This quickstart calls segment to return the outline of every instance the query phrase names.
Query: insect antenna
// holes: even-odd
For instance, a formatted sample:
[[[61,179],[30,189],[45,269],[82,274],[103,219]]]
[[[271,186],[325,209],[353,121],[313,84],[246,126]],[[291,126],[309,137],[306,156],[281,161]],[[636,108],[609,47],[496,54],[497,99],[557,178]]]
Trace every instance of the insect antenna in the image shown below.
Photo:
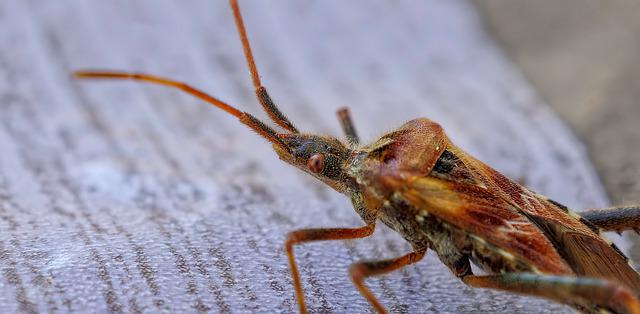
[[[269,141],[280,146],[287,151],[290,150],[282,139],[282,134],[278,134],[275,130],[264,123],[252,115],[241,111],[230,105],[185,83],[157,76],[139,73],[108,71],[78,71],[74,72],[75,78],[88,79],[118,79],[122,80],[127,79],[140,81],[167,86],[179,89],[195,97],[211,104],[238,118],[241,122]],[[265,87],[262,86],[241,15],[240,9],[236,0],[229,0],[231,5],[246,59],[249,67],[256,95],[260,103],[272,121],[287,131],[294,133],[300,133],[282,112],[277,107],[270,97]]]
[[[236,117],[242,123],[246,125],[261,136],[271,142],[280,146],[288,151],[289,150],[287,146],[278,135],[276,131],[252,115],[242,111],[208,94],[185,83],[161,77],[146,74],[108,71],[77,71],[73,73],[76,78],[87,79],[117,79],[124,80],[129,79],[167,86],[179,89],[195,97],[215,106]]]
[[[236,24],[242,45],[246,60],[248,64],[252,79],[252,82],[255,88],[255,92],[258,99],[264,109],[271,119],[271,120],[284,129],[294,133],[300,133],[297,129],[283,113],[279,109],[272,100],[264,86],[262,86],[252,52],[240,10],[237,0],[230,0],[230,4],[232,8]]]

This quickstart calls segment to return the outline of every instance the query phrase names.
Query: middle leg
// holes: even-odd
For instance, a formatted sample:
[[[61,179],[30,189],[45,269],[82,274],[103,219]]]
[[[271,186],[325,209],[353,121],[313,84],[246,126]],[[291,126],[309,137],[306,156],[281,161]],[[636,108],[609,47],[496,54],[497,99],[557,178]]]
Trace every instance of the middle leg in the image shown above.
[[[417,262],[423,258],[426,252],[426,249],[420,249],[397,258],[378,261],[367,261],[355,263],[350,267],[349,272],[352,280],[361,293],[379,313],[385,313],[387,312],[363,281],[368,277],[373,276],[377,276],[385,274]]]

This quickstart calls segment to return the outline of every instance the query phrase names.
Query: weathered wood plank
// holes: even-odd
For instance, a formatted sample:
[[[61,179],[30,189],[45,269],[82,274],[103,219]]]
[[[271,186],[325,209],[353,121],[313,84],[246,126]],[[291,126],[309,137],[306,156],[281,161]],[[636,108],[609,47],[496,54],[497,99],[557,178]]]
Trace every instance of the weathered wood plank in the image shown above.
[[[187,81],[248,111],[258,113],[230,11],[222,1],[0,1],[0,252],[0,312],[34,312],[293,312],[296,306],[282,245],[286,231],[309,226],[356,226],[360,223],[344,198],[279,162],[266,143],[221,112],[168,89],[122,83],[80,83],[69,80],[71,70],[89,67],[148,71]],[[579,143],[537,97],[484,30],[472,6],[464,1],[402,2],[392,6],[383,1],[337,1],[289,2],[242,2],[245,17],[262,77],[275,99],[302,130],[338,134],[334,110],[341,105],[350,104],[360,134],[368,140],[412,118],[426,116],[441,122],[458,144],[500,170],[539,191],[576,208],[605,205],[606,199]],[[385,305],[397,312],[427,312],[530,311],[529,305],[544,313],[567,309],[545,301],[463,287],[430,253],[424,262],[369,284]],[[298,255],[310,308],[315,312],[364,312],[370,308],[347,279],[346,269],[353,260],[395,256],[409,249],[400,238],[384,227],[370,239],[343,243],[318,243],[299,248]]]

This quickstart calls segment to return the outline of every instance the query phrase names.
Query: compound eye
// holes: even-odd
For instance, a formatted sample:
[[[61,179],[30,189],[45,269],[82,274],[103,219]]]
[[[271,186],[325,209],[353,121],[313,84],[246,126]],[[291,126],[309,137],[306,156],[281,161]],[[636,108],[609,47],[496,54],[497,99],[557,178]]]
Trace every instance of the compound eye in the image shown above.
[[[307,161],[307,166],[310,171],[314,173],[321,173],[324,167],[324,162],[325,156],[322,154],[313,154]]]

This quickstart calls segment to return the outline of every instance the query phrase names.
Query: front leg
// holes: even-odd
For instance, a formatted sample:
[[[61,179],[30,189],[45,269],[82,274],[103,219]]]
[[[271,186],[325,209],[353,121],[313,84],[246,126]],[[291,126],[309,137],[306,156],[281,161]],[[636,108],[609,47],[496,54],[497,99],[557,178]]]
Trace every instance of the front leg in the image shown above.
[[[374,232],[376,224],[372,223],[363,227],[357,228],[327,228],[307,229],[297,230],[289,233],[285,243],[285,247],[288,257],[293,279],[296,296],[298,302],[300,313],[306,313],[306,309],[302,287],[298,270],[294,255],[293,249],[293,245],[309,242],[325,240],[344,240],[368,237]]]
[[[346,136],[348,142],[353,148],[359,144],[359,140],[349,112],[348,108],[344,107],[337,110],[337,115],[342,128]]]
[[[543,275],[528,273],[506,273],[506,274],[479,276],[469,275],[461,278],[464,283],[473,287],[498,289],[516,293],[547,298],[562,303],[577,307],[582,311],[595,312],[600,308],[605,308],[619,313],[640,314],[640,304],[636,296],[624,286],[601,279],[582,277]]]

